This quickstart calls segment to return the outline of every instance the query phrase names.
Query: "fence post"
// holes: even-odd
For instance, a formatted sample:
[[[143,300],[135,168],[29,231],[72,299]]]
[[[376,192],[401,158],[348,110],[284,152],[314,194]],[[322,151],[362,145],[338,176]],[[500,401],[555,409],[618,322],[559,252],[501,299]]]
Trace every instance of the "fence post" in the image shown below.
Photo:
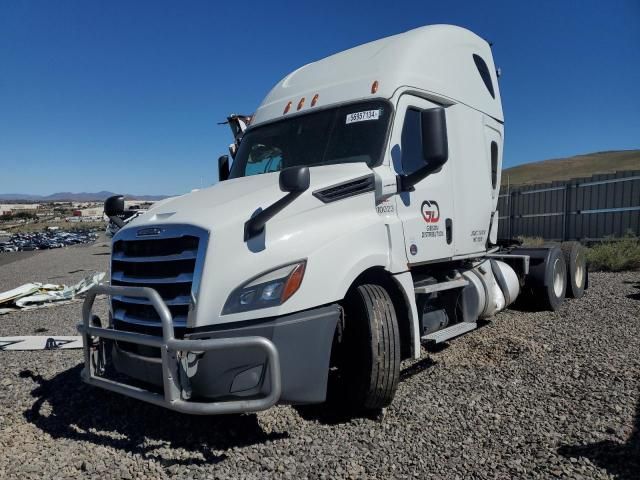
[[[569,184],[565,184],[563,192],[563,215],[562,234],[561,241],[567,241],[567,236],[568,224],[567,226],[568,218],[568,199],[569,197],[568,192]]]
[[[509,206],[508,210],[509,226],[509,238],[512,239],[514,238],[513,231],[513,203],[512,198],[515,194],[515,190],[509,192],[508,201]]]

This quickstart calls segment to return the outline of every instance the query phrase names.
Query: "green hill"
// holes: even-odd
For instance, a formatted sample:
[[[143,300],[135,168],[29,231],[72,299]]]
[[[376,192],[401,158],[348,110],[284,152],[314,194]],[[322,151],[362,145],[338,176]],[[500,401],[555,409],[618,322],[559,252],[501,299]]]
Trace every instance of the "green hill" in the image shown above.
[[[599,152],[565,158],[547,160],[520,165],[502,170],[502,184],[506,185],[508,180],[511,185],[533,184],[550,182],[556,180],[566,180],[578,177],[589,177],[595,174],[608,173],[627,170],[640,170],[640,150],[627,150],[623,151],[617,151]]]

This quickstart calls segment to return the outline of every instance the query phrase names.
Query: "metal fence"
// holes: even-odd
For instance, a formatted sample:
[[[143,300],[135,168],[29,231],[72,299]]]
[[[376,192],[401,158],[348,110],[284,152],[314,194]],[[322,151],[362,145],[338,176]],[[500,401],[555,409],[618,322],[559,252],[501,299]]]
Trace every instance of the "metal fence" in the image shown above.
[[[502,187],[498,203],[499,219],[499,238],[512,238],[518,236],[541,237],[547,240],[597,240],[609,236],[621,237],[630,231],[640,236],[640,170],[595,175],[590,178],[581,178],[544,184],[515,187]]]

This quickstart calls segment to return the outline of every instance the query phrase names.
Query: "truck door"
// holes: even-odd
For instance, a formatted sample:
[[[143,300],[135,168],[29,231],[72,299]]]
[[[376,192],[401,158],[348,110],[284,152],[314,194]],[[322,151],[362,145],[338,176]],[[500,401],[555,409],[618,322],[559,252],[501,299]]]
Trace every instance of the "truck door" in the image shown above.
[[[455,160],[452,164],[452,176],[455,180],[456,195],[455,202],[455,212],[454,239],[456,256],[475,255],[486,252],[492,221],[492,212],[496,209],[500,183],[497,151],[494,147],[493,154],[491,144],[502,145],[499,131],[489,128],[483,118],[484,114],[461,104],[448,107],[447,112],[450,158]],[[494,218],[497,227],[498,218]]]
[[[455,225],[452,221],[454,205],[451,164],[453,159],[449,158],[448,162],[439,171],[428,176],[417,184],[413,191],[400,193],[397,203],[397,213],[403,225],[406,253],[409,265],[451,257],[454,253],[453,231]],[[425,165],[422,159],[421,117],[420,112],[425,109],[435,108],[439,105],[414,96],[405,94],[401,96],[398,102],[390,144],[390,154],[396,172],[400,174],[408,174]]]

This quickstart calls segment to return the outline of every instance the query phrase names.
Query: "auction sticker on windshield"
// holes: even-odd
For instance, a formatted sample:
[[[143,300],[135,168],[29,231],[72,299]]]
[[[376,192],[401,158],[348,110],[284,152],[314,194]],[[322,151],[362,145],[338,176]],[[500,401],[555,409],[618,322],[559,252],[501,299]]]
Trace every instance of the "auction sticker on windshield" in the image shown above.
[[[375,110],[371,110],[351,113],[346,116],[346,124],[364,121],[373,120],[379,120],[380,110],[378,109]]]

